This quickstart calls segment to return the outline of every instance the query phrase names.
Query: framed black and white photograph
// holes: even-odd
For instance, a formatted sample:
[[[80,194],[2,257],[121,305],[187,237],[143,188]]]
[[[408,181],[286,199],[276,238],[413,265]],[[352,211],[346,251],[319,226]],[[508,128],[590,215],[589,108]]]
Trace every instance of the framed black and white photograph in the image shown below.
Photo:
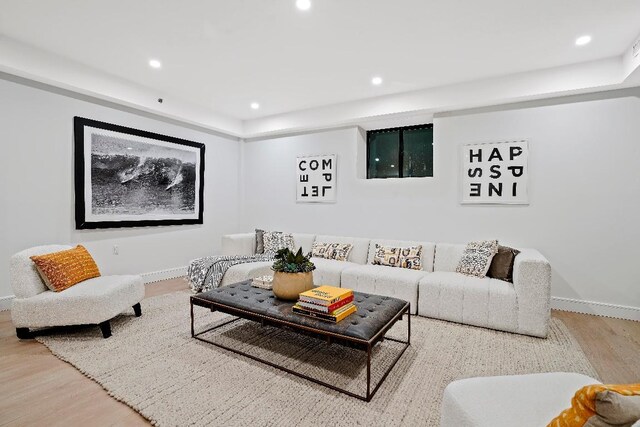
[[[529,170],[528,159],[529,149],[527,140],[514,140],[497,142],[465,145],[461,146],[461,204],[528,204],[528,176]]]
[[[336,173],[337,169],[336,160],[337,155],[317,155],[313,156],[298,157],[296,160],[296,201],[303,203],[334,203],[336,200]]]
[[[204,170],[205,144],[79,117],[74,117],[75,148],[75,205],[76,229],[110,228],[167,225],[203,224]]]

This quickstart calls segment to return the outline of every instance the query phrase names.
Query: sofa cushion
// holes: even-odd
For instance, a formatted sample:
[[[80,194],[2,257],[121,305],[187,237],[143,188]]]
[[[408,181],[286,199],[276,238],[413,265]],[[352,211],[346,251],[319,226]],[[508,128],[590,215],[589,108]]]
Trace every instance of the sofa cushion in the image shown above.
[[[467,276],[460,273],[436,271],[422,278],[419,285],[418,315],[462,323],[514,332],[518,332],[518,302],[513,284],[496,279]]]
[[[341,273],[347,268],[358,266],[360,265],[358,264],[346,261],[331,260],[322,258],[312,257],[311,261],[315,264],[316,268],[313,272],[313,278],[315,286],[327,285],[341,287]]]
[[[240,233],[236,234],[222,235],[221,256],[233,256],[238,255],[251,256],[256,254],[256,242],[255,233]]]
[[[311,234],[297,233],[292,233],[293,238],[294,242],[295,249],[302,248],[304,254],[310,253],[312,249],[312,245],[315,239],[315,235]]]
[[[225,273],[221,282],[220,286],[226,286],[230,284],[237,283],[249,279],[265,275],[273,275],[273,271],[270,269],[274,262],[270,261],[262,261],[260,262],[253,262],[238,264],[230,267]]]
[[[417,311],[418,295],[418,283],[427,273],[421,270],[404,269],[378,265],[362,265],[359,266],[347,268],[342,272],[341,285],[344,288],[349,288],[357,291],[398,298],[407,301],[411,304],[411,313],[415,315]]]
[[[471,378],[454,381],[445,388],[441,409],[441,427],[534,427],[545,426],[561,411],[569,404],[575,391],[586,385],[600,383],[596,380],[582,374],[561,372],[521,375]]]
[[[434,271],[455,272],[466,247],[464,244],[456,244],[438,243],[435,248],[434,267]]]
[[[433,272],[433,267],[435,244],[430,242],[411,241],[391,240],[386,240],[376,239],[370,241],[367,263],[372,265],[375,257],[376,244],[380,246],[395,247],[403,247],[422,246],[421,260],[422,270],[429,272]]]
[[[144,297],[145,290],[143,281],[139,275],[122,275],[120,276],[103,276],[87,280],[60,292],[46,291],[29,298],[17,298],[12,301],[12,320],[16,327],[41,327],[86,324],[96,324],[110,319],[141,301]]]
[[[315,242],[330,243],[349,243],[353,245],[353,247],[349,254],[347,261],[359,264],[367,264],[367,259],[370,239],[339,236],[319,235],[315,237]]]

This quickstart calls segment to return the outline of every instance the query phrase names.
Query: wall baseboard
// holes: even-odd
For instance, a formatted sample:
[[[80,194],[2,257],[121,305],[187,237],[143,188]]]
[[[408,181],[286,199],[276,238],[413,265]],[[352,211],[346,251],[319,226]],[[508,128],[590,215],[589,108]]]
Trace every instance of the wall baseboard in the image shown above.
[[[589,301],[557,297],[552,297],[551,304],[552,309],[607,317],[617,318],[627,320],[640,321],[640,307],[635,307],[611,304]]]
[[[163,270],[152,272],[144,273],[140,274],[146,284],[152,283],[164,280],[172,279],[181,277],[186,276],[187,272],[187,266],[182,266],[184,267],[179,267]]]
[[[10,309],[11,308],[11,304],[12,300],[16,297],[13,295],[8,295],[10,296],[6,296],[0,297],[0,311],[5,311]]]

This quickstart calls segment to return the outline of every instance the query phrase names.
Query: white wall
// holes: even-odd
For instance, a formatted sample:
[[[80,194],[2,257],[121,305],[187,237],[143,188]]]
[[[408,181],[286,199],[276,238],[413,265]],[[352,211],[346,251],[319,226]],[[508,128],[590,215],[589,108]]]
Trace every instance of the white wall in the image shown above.
[[[0,247],[0,298],[12,294],[9,284],[8,261],[10,254],[30,246],[56,242],[85,244],[96,258],[104,273],[141,273],[185,266],[190,259],[218,252],[222,234],[262,227],[303,232],[455,242],[464,242],[472,239],[497,238],[505,244],[536,247],[550,260],[554,271],[553,296],[640,307],[640,282],[636,267],[640,254],[640,172],[640,98],[630,97],[435,118],[435,178],[369,181],[358,177],[363,175],[364,136],[355,128],[243,143],[85,101],[0,79]],[[78,115],[206,143],[205,225],[102,230],[75,230],[73,212],[73,118]],[[458,145],[507,138],[528,138],[530,142],[530,206],[491,207],[461,206],[458,202]],[[338,153],[338,202],[334,204],[295,204],[295,157],[299,155]],[[114,243],[120,246],[120,256],[111,254]]]
[[[222,234],[238,231],[240,146],[239,142],[42,90],[0,79],[0,145],[2,149],[0,164],[0,297],[11,295],[8,266],[10,255],[22,249],[41,244],[58,243],[83,243],[94,256],[103,274],[142,273],[186,266],[190,259],[218,252]],[[74,230],[73,144],[73,119],[76,115],[200,142],[206,144],[204,225],[197,225],[101,230]],[[112,246],[119,245],[119,255],[112,255]]]
[[[640,278],[637,267],[640,256],[640,171],[640,100],[636,97],[621,98],[435,118],[434,177],[421,179],[365,180],[358,177],[356,164],[362,165],[362,137],[357,128],[245,143],[243,155],[244,184],[242,227],[247,231],[257,227],[314,233],[453,242],[497,238],[504,244],[538,249],[549,259],[553,268],[553,296],[640,307]],[[460,144],[502,140],[508,138],[528,138],[530,142],[530,206],[461,206],[458,201],[458,148]],[[295,156],[300,155],[338,153],[338,202],[334,204],[295,204]]]

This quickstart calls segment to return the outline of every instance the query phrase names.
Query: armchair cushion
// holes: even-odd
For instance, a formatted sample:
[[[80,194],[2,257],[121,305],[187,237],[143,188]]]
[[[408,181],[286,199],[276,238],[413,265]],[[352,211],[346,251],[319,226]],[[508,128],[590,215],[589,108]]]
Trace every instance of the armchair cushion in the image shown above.
[[[46,291],[47,288],[38,273],[35,264],[31,261],[30,256],[47,254],[64,250],[71,249],[73,246],[65,245],[47,245],[30,248],[17,253],[10,258],[10,265],[11,287],[16,298],[26,298],[34,296]]]
[[[144,297],[145,290],[142,278],[136,275],[123,275],[121,276],[104,276],[91,279],[82,282],[61,292],[46,291],[27,298],[15,298],[12,302],[11,317],[16,328],[23,328],[89,324],[98,324],[114,317],[126,309],[140,302]]]

